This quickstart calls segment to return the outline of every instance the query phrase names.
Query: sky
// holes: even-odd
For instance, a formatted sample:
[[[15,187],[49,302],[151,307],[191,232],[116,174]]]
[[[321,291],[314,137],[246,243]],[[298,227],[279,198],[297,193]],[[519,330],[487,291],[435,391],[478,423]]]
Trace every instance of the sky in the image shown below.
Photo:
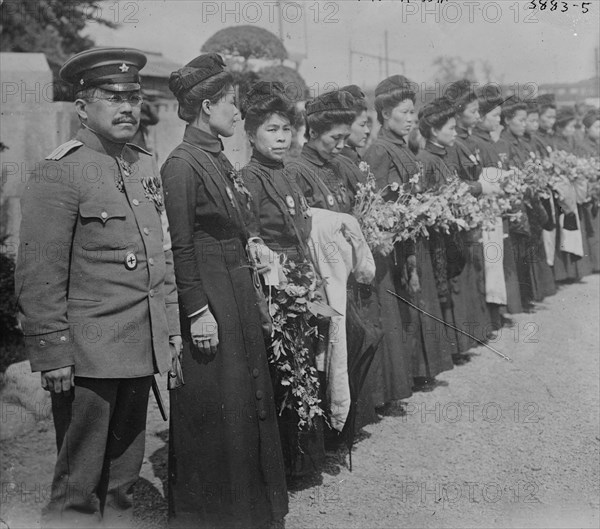
[[[218,30],[234,25],[253,24],[279,34],[281,17],[285,45],[289,52],[307,54],[299,70],[309,85],[318,91],[328,83],[343,85],[352,82],[366,88],[375,86],[385,75],[385,67],[380,60],[359,54],[384,55],[384,35],[387,30],[389,58],[399,62],[389,63],[389,74],[403,73],[417,83],[432,82],[435,76],[434,59],[440,55],[457,56],[465,60],[487,60],[492,66],[496,82],[517,83],[573,82],[595,76],[595,51],[600,41],[600,0],[559,2],[554,12],[549,1],[544,11],[529,9],[525,0],[476,1],[458,0],[405,0],[277,1],[128,0],[102,2],[102,16],[121,24],[120,29],[112,30],[93,22],[87,30],[99,45],[131,46],[147,51],[159,52],[178,63],[184,64],[199,54],[203,43]],[[350,78],[350,49],[352,49],[352,74]]]

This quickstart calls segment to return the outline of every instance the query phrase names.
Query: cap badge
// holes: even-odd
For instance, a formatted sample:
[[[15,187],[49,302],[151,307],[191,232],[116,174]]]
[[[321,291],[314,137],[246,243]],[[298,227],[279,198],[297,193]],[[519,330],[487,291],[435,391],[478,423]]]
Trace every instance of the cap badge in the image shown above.
[[[119,67],[119,70],[123,73],[128,72],[129,68],[125,63],[121,63],[123,64]]]

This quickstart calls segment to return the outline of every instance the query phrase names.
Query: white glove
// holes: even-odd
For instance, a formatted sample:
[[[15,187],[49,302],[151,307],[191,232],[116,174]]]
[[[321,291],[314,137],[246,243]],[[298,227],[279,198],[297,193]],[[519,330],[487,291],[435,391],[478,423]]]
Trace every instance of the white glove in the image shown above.
[[[192,340],[197,349],[204,355],[213,358],[217,351],[217,347],[219,343],[218,336],[218,325],[211,311],[208,308],[200,314],[191,318],[191,324],[190,328]]]
[[[256,268],[259,273],[264,274],[268,273],[278,259],[277,253],[268,248],[260,238],[256,237],[250,239],[248,242],[247,249],[248,255],[251,262]]]

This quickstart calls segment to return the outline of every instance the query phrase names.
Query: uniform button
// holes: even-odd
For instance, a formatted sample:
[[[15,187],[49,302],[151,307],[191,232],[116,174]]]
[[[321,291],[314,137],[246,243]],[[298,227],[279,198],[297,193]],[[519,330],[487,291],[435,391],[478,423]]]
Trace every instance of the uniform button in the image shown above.
[[[143,232],[145,235],[149,235],[150,232],[148,228],[146,226],[144,229],[143,227]]]
[[[43,347],[44,346],[46,345],[46,341],[42,339],[41,341],[40,339],[39,345]]]
[[[155,291],[156,290],[152,289],[149,292],[149,296],[152,297],[154,297]]]
[[[108,215],[106,211],[102,211],[101,214],[101,218],[106,219],[107,219]]]
[[[259,419],[261,420],[265,420],[267,418],[267,414],[266,410],[261,410],[259,413]]]
[[[148,261],[151,266],[155,265],[154,264],[154,260],[153,258],[149,258]]]
[[[60,339],[61,342],[63,342],[67,341],[67,337],[65,336],[61,336]]]
[[[260,373],[258,369],[259,368],[254,368],[252,372],[252,376],[255,378],[259,378],[258,377]]]
[[[255,395],[257,400],[261,400],[262,399],[264,395],[262,390],[257,390]]]
[[[138,199],[133,199],[132,201],[133,205],[138,206],[139,206],[140,203]]]

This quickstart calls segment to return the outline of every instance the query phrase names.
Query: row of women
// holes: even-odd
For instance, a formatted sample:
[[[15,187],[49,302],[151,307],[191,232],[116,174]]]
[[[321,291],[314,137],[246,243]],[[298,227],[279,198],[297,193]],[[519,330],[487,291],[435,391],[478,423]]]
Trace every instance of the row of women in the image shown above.
[[[540,98],[536,103],[505,100],[498,90],[475,92],[467,81],[455,83],[445,96],[422,107],[417,125],[424,143],[417,155],[407,141],[417,126],[414,85],[398,74],[380,82],[375,92],[375,108],[381,129],[362,157],[358,155],[369,137],[367,102],[356,85],[320,96],[306,104],[306,142],[298,159],[287,160],[293,129],[298,122],[295,107],[278,83],[259,83],[241,97],[245,131],[253,149],[251,159],[239,175],[224,153],[220,137],[231,137],[239,117],[233,78],[218,55],[206,53],[172,74],[169,85],[179,103],[179,117],[188,123],[182,142],[169,156],[161,170],[173,248],[184,338],[182,369],[186,384],[172,392],[169,465],[169,518],[171,527],[282,527],[288,508],[287,486],[293,478],[319,469],[324,460],[325,439],[334,439],[344,423],[318,421],[311,430],[300,432],[293,414],[276,413],[275,399],[280,389],[272,382],[268,362],[269,335],[264,333],[256,286],[257,274],[270,274],[274,257],[320,266],[309,248],[316,224],[339,218],[349,227],[356,194],[370,171],[387,200],[395,200],[400,186],[410,183],[416,189],[433,189],[457,177],[467,182],[474,197],[498,192],[498,185],[482,177],[488,168],[499,170],[519,166],[532,156],[543,157],[554,149],[586,149],[586,155],[598,155],[599,113],[586,116],[586,145],[572,144],[575,115],[557,111],[552,100]],[[465,351],[499,324],[503,314],[519,312],[556,291],[555,280],[579,278],[592,268],[589,259],[560,250],[565,230],[586,229],[584,239],[598,233],[596,212],[583,203],[570,210],[557,200],[529,196],[518,223],[499,219],[495,230],[445,234],[397,244],[390,257],[375,256],[375,275],[365,280],[350,272],[342,279],[348,298],[383,335],[362,392],[357,428],[375,417],[374,408],[410,396],[415,385],[425,385],[440,373],[453,368],[453,355]],[[485,239],[502,245],[501,261],[484,258]],[[318,357],[326,329],[318,339],[307,338],[316,366],[322,369]],[[322,408],[333,414],[325,375],[321,377]],[[454,331],[439,321],[464,329],[470,337]],[[493,137],[503,120],[502,138]],[[250,240],[253,258],[247,255]]]

